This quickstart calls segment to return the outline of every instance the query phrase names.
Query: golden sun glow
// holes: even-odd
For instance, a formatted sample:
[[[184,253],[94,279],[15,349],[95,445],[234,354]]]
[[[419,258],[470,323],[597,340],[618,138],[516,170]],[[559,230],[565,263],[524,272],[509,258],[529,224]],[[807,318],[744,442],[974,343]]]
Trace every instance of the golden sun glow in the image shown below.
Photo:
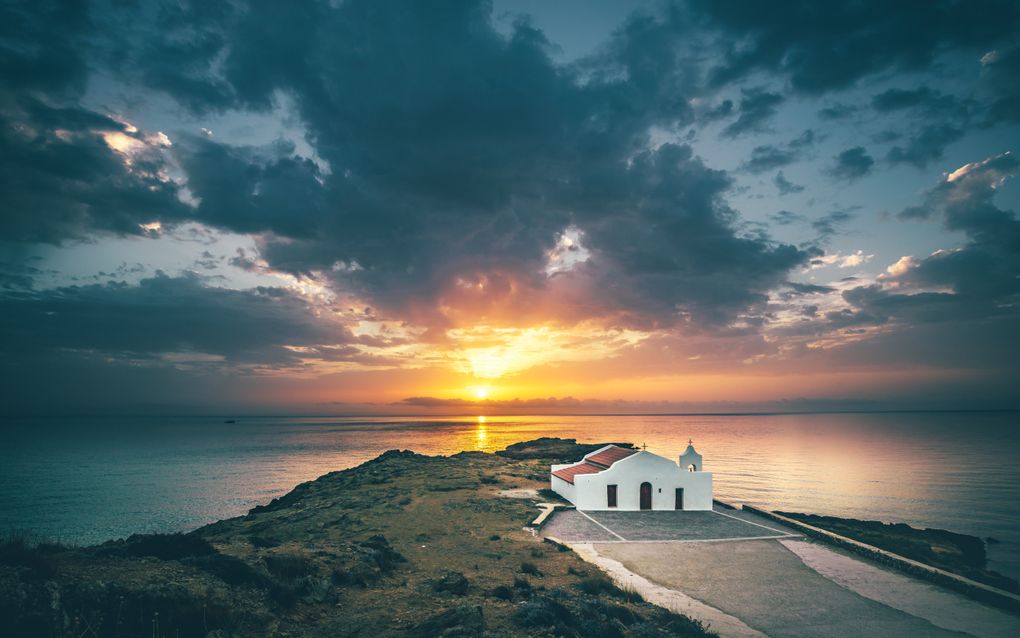
[[[476,399],[481,400],[485,400],[490,396],[491,388],[487,386],[478,386],[472,389],[474,395]],[[484,422],[484,417],[482,417],[482,422]]]

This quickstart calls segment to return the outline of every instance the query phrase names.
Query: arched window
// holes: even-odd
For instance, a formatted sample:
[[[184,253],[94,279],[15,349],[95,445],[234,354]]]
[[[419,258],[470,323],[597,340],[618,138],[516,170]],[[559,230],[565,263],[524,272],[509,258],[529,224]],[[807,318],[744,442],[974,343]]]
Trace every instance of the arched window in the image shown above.
[[[688,467],[688,471],[691,472],[696,472],[697,470],[696,465],[692,463]]]

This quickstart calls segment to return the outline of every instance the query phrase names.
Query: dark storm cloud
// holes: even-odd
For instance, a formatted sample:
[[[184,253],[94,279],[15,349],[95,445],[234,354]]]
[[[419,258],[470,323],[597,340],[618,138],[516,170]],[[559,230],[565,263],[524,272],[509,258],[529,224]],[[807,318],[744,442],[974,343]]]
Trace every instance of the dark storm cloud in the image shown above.
[[[1010,0],[1002,0],[978,4],[961,0],[933,3],[922,0],[892,3],[875,0],[861,2],[820,4],[807,0],[794,0],[766,3],[749,0],[737,2],[716,2],[712,0],[692,0],[689,5],[694,15],[724,32],[729,43],[722,62],[711,71],[710,78],[718,86],[765,70],[787,77],[795,90],[813,94],[849,87],[862,78],[883,71],[913,71],[928,68],[941,53],[959,49],[980,56],[994,43],[1008,41],[1015,33],[1020,17],[1020,6]]]
[[[739,117],[722,131],[722,136],[730,138],[753,132],[761,132],[765,130],[769,121],[777,113],[778,107],[786,100],[782,95],[767,91],[763,86],[750,89],[742,89],[742,97],[740,102]]]
[[[129,169],[124,158],[106,144],[102,135],[116,133],[142,142],[140,137],[109,117],[83,108],[77,102],[88,80],[90,42],[96,22],[83,2],[5,3],[0,10],[0,71],[4,80],[0,88],[0,235],[6,240],[57,243],[69,238],[79,238],[97,230],[139,234],[138,224],[158,218],[173,219],[186,214],[178,198],[176,185],[161,178],[162,162],[154,154],[139,154]]]
[[[201,15],[171,11],[178,36],[167,50],[154,45],[130,53],[142,81],[171,95],[190,108],[217,109],[226,93],[242,108],[269,108],[278,90],[289,94],[328,173],[283,151],[270,156],[205,140],[183,139],[174,150],[200,204],[191,216],[204,223],[242,232],[264,232],[260,250],[270,266],[295,273],[323,272],[386,311],[431,321],[439,300],[464,280],[487,277],[491,296],[513,289],[538,291],[545,286],[547,255],[565,228],[577,227],[594,257],[584,276],[609,283],[614,293],[589,309],[596,314],[624,314],[639,322],[671,322],[686,312],[721,321],[751,302],[807,255],[790,247],[736,237],[735,214],[721,200],[729,178],[706,168],[686,147],[669,145],[647,152],[649,126],[687,124],[694,117],[688,104],[691,71],[657,22],[637,17],[627,22],[601,56],[578,68],[554,66],[543,33],[520,21],[507,39],[493,31],[486,3],[465,2],[426,7],[418,3],[351,2],[333,8],[321,3],[284,8],[274,3],[256,3],[240,14]],[[731,134],[760,129],[783,98],[762,89],[745,90]],[[191,89],[186,81],[170,81],[159,69],[182,68],[194,79],[215,77],[213,66],[221,67],[226,89]],[[641,243],[628,223],[663,229]]]
[[[127,166],[124,158],[104,142],[103,134],[115,133],[142,146],[146,144],[123,125],[108,118],[77,107],[55,108],[31,98],[18,101],[0,99],[0,116],[4,125],[0,132],[0,233],[6,240],[57,243],[68,238],[79,238],[97,230],[128,234],[141,234],[138,224],[159,219],[170,221],[187,217],[190,213],[178,198],[177,185],[160,177],[164,164],[157,155],[138,153]]]
[[[872,97],[872,107],[879,112],[889,112],[912,108],[922,108],[930,112],[953,111],[962,108],[957,99],[926,87],[914,89],[903,89],[893,88]]]
[[[983,57],[981,78],[984,90],[990,97],[989,115],[992,121],[1020,122],[1020,46],[1015,45],[991,51]]]
[[[829,174],[838,179],[849,181],[853,181],[867,175],[871,170],[874,164],[874,160],[863,147],[858,146],[843,151],[834,157],[834,163],[828,170]]]
[[[283,288],[264,288],[242,291],[206,287],[198,276],[169,277],[161,274],[132,286],[115,282],[28,292],[10,292],[0,296],[0,349],[6,357],[27,357],[42,352],[98,353],[119,360],[157,360],[163,355],[185,353],[220,357],[227,363],[256,363],[270,365],[294,365],[299,357],[285,347],[344,343],[352,338],[338,323],[323,321],[306,302]]]

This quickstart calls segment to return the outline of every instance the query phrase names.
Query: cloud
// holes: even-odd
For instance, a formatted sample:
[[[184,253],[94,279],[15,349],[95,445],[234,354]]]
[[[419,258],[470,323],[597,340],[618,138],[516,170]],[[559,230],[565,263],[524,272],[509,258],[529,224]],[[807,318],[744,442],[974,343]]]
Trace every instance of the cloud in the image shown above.
[[[887,159],[891,164],[908,163],[922,169],[932,162],[941,159],[946,147],[963,137],[966,127],[971,123],[973,106],[952,96],[924,87],[914,89],[890,89],[873,97],[871,106],[880,113],[889,113],[912,110],[922,111],[925,124],[918,126],[911,124],[907,130],[909,137],[905,145],[895,145],[888,152]]]
[[[851,209],[837,209],[832,211],[813,221],[812,226],[819,234],[820,241],[826,240],[836,233],[839,228],[852,220],[854,216],[852,207]]]
[[[737,237],[737,214],[724,203],[730,177],[707,168],[686,146],[669,144],[647,151],[652,126],[674,127],[694,121],[689,102],[693,71],[675,53],[676,39],[653,37],[661,23],[635,18],[627,22],[601,54],[575,67],[554,64],[544,34],[522,20],[504,36],[493,29],[486,3],[461,3],[427,8],[413,2],[383,4],[354,0],[335,6],[310,4],[294,10],[259,3],[242,11],[181,5],[164,14],[141,13],[124,46],[122,76],[163,92],[197,113],[227,109],[270,109],[281,93],[287,95],[322,163],[301,159],[284,143],[262,148],[241,147],[204,136],[176,136],[171,152],[196,203],[170,210],[129,206],[130,222],[114,225],[105,217],[81,221],[80,235],[104,225],[126,233],[137,223],[158,218],[165,226],[183,218],[237,232],[258,234],[259,256],[270,269],[317,279],[361,298],[383,314],[435,327],[449,327],[464,321],[524,321],[517,309],[530,300],[567,321],[595,318],[639,324],[671,324],[692,316],[721,323],[764,298],[767,289],[808,257],[805,252],[767,240]],[[762,89],[744,90],[732,133],[763,127],[783,97]],[[591,258],[568,272],[548,273],[548,256],[568,227],[581,233]],[[173,39],[146,38],[172,26]],[[125,8],[111,22],[127,21],[133,14]]]
[[[857,113],[860,109],[856,106],[839,103],[823,108],[818,111],[818,115],[821,119],[829,121],[834,121],[846,119]]]
[[[780,196],[799,193],[805,190],[803,186],[790,182],[784,175],[783,171],[778,171],[773,180],[773,182],[777,187]]]
[[[121,234],[142,234],[141,224],[157,219],[172,220],[185,218],[190,212],[181,200],[178,184],[169,178],[163,138],[147,136],[126,124],[76,106],[54,107],[34,98],[6,99],[0,98],[0,114],[5,124],[0,132],[0,206],[5,210],[0,219],[0,232],[7,240],[55,243],[101,230]]]
[[[808,129],[799,136],[782,145],[761,145],[753,148],[750,159],[742,164],[743,169],[755,175],[791,164],[799,160],[809,148],[813,146],[815,139],[814,131]]]
[[[993,122],[1017,122],[1020,118],[1020,68],[1020,45],[993,49],[981,57],[981,79],[983,91],[990,98],[989,117]]]
[[[724,51],[721,62],[710,71],[710,81],[719,86],[764,70],[787,78],[795,91],[815,95],[852,86],[863,78],[885,71],[914,71],[928,68],[939,55],[949,51],[986,51],[990,43],[1007,41],[1014,35],[1020,16],[1020,10],[1014,2],[1003,0],[984,6],[978,12],[971,3],[958,1],[925,6],[923,11],[908,3],[889,3],[872,0],[829,7],[827,11],[817,11],[813,3],[794,1],[764,4],[752,1],[720,3],[709,0],[693,0],[687,4],[695,16],[721,31]]]
[[[854,181],[869,174],[874,164],[874,160],[863,147],[858,146],[845,150],[834,156],[835,164],[828,169],[829,174],[838,179],[849,181]]]
[[[770,214],[769,218],[773,223],[784,226],[804,221],[806,219],[803,215],[797,214],[787,210],[781,210],[774,213]]]
[[[723,137],[732,138],[749,133],[765,131],[768,122],[776,113],[779,106],[786,100],[782,95],[768,91],[763,87],[757,87],[750,89],[741,89],[742,98],[740,102],[739,115],[735,121],[722,130]]]
[[[217,363],[262,365],[273,367],[298,365],[301,358],[289,347],[349,343],[353,338],[340,322],[331,320],[291,291],[280,288],[262,288],[240,291],[206,286],[197,275],[170,277],[160,273],[133,286],[117,283],[67,287],[30,292],[11,292],[0,296],[0,325],[6,337],[1,345],[5,357],[29,358],[50,353],[108,358],[135,365],[170,365],[189,361],[198,365]]]

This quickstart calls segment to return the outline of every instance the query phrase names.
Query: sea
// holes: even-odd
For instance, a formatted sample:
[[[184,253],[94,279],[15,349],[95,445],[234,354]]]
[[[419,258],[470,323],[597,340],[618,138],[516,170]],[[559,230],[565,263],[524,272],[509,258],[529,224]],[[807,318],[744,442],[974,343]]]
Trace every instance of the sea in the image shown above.
[[[497,451],[512,443],[547,436],[574,438],[582,442],[629,442],[668,457],[676,457],[692,439],[713,477],[717,499],[777,509],[936,527],[997,540],[989,546],[989,567],[1020,580],[1020,412],[862,413],[603,416],[313,417],[125,417],[8,419],[0,423],[0,532],[27,533],[39,539],[74,544],[93,544],[138,533],[186,531],[217,520],[241,514],[327,472],[354,467],[389,449],[409,449],[426,455],[448,455],[462,450]]]

